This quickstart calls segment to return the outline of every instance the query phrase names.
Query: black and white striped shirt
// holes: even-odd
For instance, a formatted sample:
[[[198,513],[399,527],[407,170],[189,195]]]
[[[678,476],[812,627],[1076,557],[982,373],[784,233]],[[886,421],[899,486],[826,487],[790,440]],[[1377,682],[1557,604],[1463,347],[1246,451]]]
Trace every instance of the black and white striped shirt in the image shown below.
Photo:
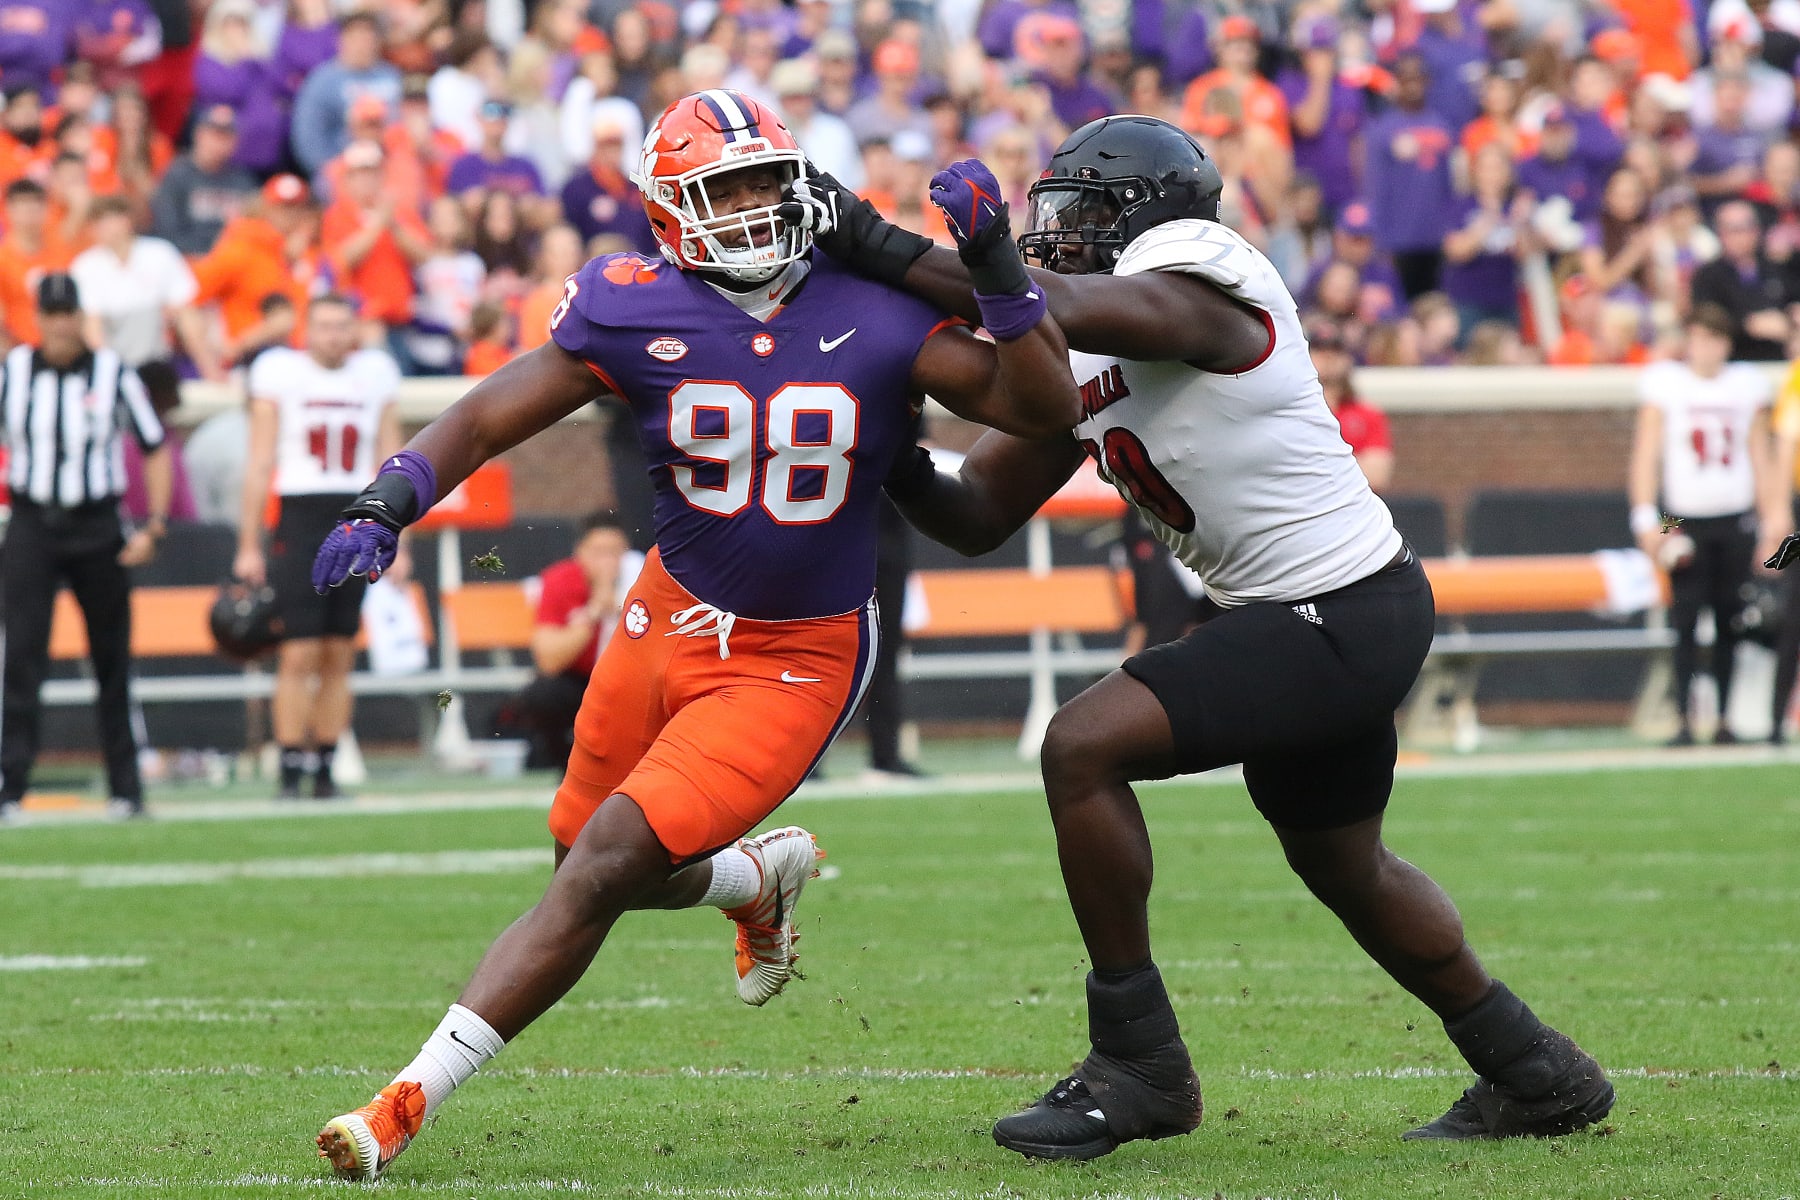
[[[13,496],[47,507],[67,508],[120,499],[127,487],[122,436],[129,429],[147,453],[163,444],[165,433],[140,379],[108,348],[88,353],[62,369],[43,362],[33,347],[21,344],[9,352],[0,366],[0,400],[9,455],[8,483]]]

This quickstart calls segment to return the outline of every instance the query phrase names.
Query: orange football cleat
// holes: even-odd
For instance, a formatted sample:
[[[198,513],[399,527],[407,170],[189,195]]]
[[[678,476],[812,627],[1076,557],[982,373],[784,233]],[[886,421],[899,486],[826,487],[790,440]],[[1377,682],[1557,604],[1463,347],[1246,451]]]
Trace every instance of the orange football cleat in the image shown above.
[[[423,1090],[416,1082],[398,1081],[383,1089],[368,1105],[329,1121],[316,1138],[320,1156],[330,1161],[338,1177],[374,1182],[409,1144],[422,1125],[426,1104]]]
[[[800,827],[785,827],[739,843],[739,847],[758,865],[762,882],[757,896],[750,903],[724,911],[737,924],[736,945],[737,994],[745,1003],[759,1007],[781,991],[794,972],[796,934],[793,930],[794,909],[806,882],[820,873],[814,864],[825,856],[810,833]]]

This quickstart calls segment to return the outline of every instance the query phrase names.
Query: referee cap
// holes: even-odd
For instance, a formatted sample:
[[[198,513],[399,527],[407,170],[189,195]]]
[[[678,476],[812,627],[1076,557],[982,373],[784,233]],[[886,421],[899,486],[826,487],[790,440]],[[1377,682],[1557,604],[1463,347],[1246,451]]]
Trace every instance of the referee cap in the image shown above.
[[[37,306],[41,313],[50,314],[79,312],[81,307],[79,293],[75,280],[68,273],[59,273],[46,274],[39,282],[37,290]]]

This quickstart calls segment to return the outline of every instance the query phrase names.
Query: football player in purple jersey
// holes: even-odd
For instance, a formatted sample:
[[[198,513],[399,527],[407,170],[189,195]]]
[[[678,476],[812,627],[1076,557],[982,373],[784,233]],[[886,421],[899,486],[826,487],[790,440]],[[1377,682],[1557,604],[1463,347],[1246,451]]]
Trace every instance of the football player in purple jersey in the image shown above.
[[[993,342],[978,340],[964,322],[812,253],[810,232],[783,199],[806,167],[800,148],[772,112],[742,94],[714,89],[677,100],[648,134],[636,181],[664,256],[659,262],[628,253],[594,260],[568,280],[547,344],[493,374],[417,435],[342,514],[314,564],[319,589],[387,566],[399,531],[480,464],[602,396],[627,405],[654,478],[657,540],[591,679],[576,726],[576,745],[550,815],[558,866],[542,900],[498,938],[417,1058],[367,1105],[329,1121],[317,1137],[320,1152],[343,1177],[377,1179],[446,1096],[578,982],[617,918],[630,909],[716,905],[736,920],[739,998],[760,1005],[781,989],[793,969],[793,908],[819,854],[806,831],[792,827],[747,837],[797,786],[856,709],[876,657],[873,591],[877,504],[925,393],[965,417],[1025,438],[1066,434],[1081,414],[1064,340],[1027,276],[1001,207],[946,214],[983,295],[980,317]]]

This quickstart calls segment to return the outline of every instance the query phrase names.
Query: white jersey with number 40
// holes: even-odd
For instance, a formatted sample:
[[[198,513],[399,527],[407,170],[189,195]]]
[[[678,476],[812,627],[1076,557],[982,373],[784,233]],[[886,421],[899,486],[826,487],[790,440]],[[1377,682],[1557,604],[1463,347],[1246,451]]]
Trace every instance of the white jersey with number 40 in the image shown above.
[[[1074,352],[1070,363],[1082,393],[1084,418],[1075,431],[1110,480],[1182,562],[1198,574],[1210,599],[1227,608],[1262,601],[1294,601],[1340,588],[1374,573],[1394,558],[1402,543],[1385,506],[1370,490],[1323,397],[1294,303],[1271,261],[1233,231],[1210,220],[1181,220],[1156,227],[1131,242],[1113,272],[1120,277],[1151,271],[1177,271],[1200,276],[1251,308],[1269,329],[1269,344],[1261,356],[1232,372],[1211,372],[1177,361],[1140,361]]]
[[[279,420],[274,488],[279,495],[357,493],[376,471],[377,435],[383,411],[396,400],[401,377],[393,358],[378,350],[362,350],[352,353],[338,369],[327,368],[306,352],[277,347],[258,356],[250,372],[249,389],[252,398],[277,404]]]

